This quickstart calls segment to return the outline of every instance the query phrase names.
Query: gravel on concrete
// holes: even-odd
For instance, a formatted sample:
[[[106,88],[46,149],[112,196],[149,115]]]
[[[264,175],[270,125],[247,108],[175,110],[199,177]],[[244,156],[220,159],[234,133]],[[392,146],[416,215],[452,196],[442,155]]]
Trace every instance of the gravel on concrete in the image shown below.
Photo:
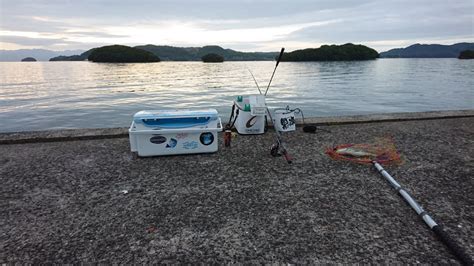
[[[428,263],[453,264],[458,263],[453,256],[406,203],[372,167],[332,160],[323,153],[326,148],[337,144],[371,142],[377,137],[392,136],[404,160],[401,166],[387,166],[386,170],[402,184],[435,220],[444,225],[447,231],[474,256],[474,206],[473,155],[474,117],[444,119],[335,125],[323,127],[331,132],[318,131],[314,134],[302,133],[301,128],[284,136],[295,163],[288,165],[282,157],[275,158],[270,155],[269,148],[273,141],[273,131],[257,136],[237,136],[232,142],[232,148],[224,148],[220,135],[218,153],[195,155],[140,158],[130,152],[127,137],[0,145],[0,263],[90,263],[94,262],[117,263],[274,263],[303,264],[326,263]]]

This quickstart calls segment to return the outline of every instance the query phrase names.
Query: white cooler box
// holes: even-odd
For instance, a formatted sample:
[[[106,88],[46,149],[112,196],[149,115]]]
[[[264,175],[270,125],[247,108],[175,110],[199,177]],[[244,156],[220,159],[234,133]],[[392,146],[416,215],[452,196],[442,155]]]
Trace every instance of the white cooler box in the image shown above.
[[[137,112],[134,116],[129,132],[130,144],[132,152],[137,152],[139,156],[150,156],[199,153],[209,153],[218,151],[218,137],[217,133],[222,130],[221,120],[218,115],[217,110],[213,109],[202,109],[200,110],[163,110],[143,111]]]

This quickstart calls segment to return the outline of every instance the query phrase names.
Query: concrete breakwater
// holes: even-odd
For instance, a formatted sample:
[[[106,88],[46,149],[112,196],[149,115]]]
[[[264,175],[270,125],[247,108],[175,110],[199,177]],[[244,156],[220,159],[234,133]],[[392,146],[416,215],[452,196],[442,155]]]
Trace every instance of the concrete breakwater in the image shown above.
[[[474,205],[472,199],[474,193],[473,162],[474,111],[453,111],[330,118],[311,118],[308,123],[322,124],[330,132],[318,131],[314,134],[303,133],[301,129],[283,136],[294,159],[293,165],[287,165],[284,159],[270,156],[269,147],[273,141],[273,134],[254,136],[237,136],[228,150],[220,140],[218,153],[197,155],[139,158],[130,153],[126,129],[88,129],[0,134],[1,217],[0,262],[54,263],[99,262],[123,263],[142,262],[189,262],[224,263],[229,262],[332,263],[457,263],[453,256],[377,172],[370,167],[331,160],[323,150],[336,144],[370,142],[376,137],[391,135],[404,161],[402,165],[385,167],[456,240],[474,256]]]
[[[25,132],[0,133],[0,144],[17,144],[22,143],[45,142],[77,140],[116,138],[128,137],[128,128],[124,127],[118,128],[101,128],[52,130]],[[387,122],[424,120],[453,118],[474,117],[474,110],[455,110],[451,111],[436,111],[428,112],[375,114],[369,115],[343,116],[306,118],[306,124],[334,125],[366,123]],[[297,118],[297,123],[301,125],[302,121]]]

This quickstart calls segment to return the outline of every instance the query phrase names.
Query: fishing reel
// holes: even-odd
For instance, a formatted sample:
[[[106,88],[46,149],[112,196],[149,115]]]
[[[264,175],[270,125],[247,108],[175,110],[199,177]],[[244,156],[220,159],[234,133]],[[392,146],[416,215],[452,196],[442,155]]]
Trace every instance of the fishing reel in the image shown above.
[[[280,151],[280,147],[279,143],[273,143],[270,150],[270,154],[274,157],[277,157],[282,155],[282,152]]]
[[[278,142],[273,143],[271,147],[270,152],[273,157],[284,156],[284,157],[288,164],[290,164],[292,163],[292,159],[290,155],[289,155],[287,151],[281,143],[277,141]]]

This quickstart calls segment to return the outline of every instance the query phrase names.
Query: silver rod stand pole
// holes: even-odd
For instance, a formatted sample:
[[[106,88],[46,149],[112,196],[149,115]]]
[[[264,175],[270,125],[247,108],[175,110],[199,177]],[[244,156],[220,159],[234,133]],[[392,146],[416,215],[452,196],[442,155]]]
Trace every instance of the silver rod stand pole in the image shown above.
[[[372,163],[378,171],[402,197],[415,211],[423,220],[428,226],[441,240],[453,253],[464,265],[473,265],[472,259],[466,252],[464,248],[459,245],[445,232],[441,226],[436,223],[410,195],[407,191],[403,189],[399,183],[377,162],[373,161]]]

